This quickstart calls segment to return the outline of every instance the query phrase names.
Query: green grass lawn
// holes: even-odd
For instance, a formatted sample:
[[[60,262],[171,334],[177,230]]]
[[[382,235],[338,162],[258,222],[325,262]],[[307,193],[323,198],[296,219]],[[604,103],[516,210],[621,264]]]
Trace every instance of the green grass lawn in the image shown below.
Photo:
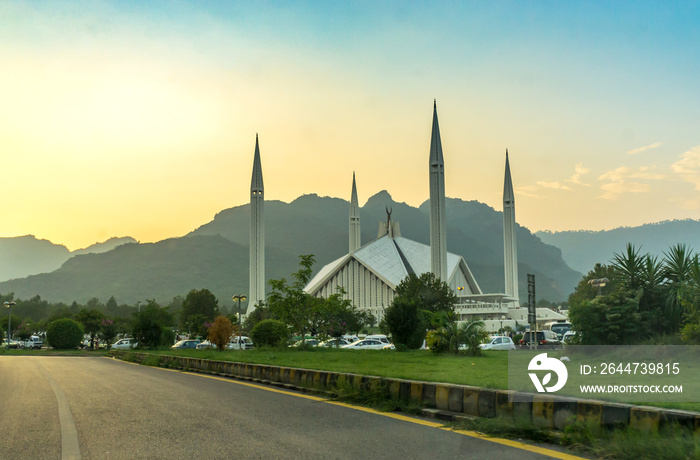
[[[280,366],[353,373],[425,381],[461,384],[492,388],[507,389],[507,352],[486,352],[482,357],[475,357],[438,354],[420,350],[401,352],[386,350],[343,350],[328,348],[317,348],[308,350],[270,349],[262,349],[239,351],[193,350],[171,351],[157,351],[159,353],[219,360],[245,362]]]

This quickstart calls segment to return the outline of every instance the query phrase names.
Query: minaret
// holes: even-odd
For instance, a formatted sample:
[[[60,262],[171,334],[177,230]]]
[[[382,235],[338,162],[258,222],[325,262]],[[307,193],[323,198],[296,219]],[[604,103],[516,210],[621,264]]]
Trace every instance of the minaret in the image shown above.
[[[251,185],[250,208],[250,248],[249,283],[248,304],[250,308],[246,309],[248,314],[257,306],[259,302],[265,300],[265,241],[264,218],[264,189],[259,147],[257,133],[256,140]]]
[[[518,300],[518,273],[517,256],[515,214],[514,196],[507,148],[506,150],[505,177],[504,181],[503,204],[504,253],[505,287],[505,294]]]
[[[353,179],[349,215],[349,252],[352,253],[361,247],[360,226],[360,219],[358,199],[356,186],[355,173],[353,173]]]
[[[447,258],[446,235],[445,202],[444,163],[435,100],[434,105],[429,163],[430,181],[430,237],[431,259],[431,270],[434,275],[441,280],[447,282]]]

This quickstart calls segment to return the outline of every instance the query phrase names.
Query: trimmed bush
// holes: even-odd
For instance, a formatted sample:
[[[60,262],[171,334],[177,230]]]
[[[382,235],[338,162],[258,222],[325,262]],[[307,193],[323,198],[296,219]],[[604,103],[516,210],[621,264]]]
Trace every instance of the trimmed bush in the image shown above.
[[[289,338],[289,330],[285,323],[279,320],[267,319],[259,322],[252,330],[250,334],[251,339],[256,346],[280,346]]]
[[[47,341],[52,348],[57,349],[72,349],[77,348],[82,341],[84,334],[84,330],[81,324],[71,319],[64,318],[53,321],[48,325],[46,333]]]

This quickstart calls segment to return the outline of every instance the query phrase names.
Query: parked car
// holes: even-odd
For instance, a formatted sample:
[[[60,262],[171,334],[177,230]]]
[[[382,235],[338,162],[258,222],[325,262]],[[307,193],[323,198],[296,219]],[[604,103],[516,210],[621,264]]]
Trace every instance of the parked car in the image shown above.
[[[314,338],[307,338],[304,340],[299,340],[290,345],[291,347],[308,346],[318,346],[320,342],[318,339]]]
[[[333,339],[327,340],[318,344],[317,346],[322,347],[342,347],[342,346],[350,344],[351,343],[347,340],[342,338],[337,338]]]
[[[8,340],[9,339],[6,338],[2,339],[2,348],[18,349],[20,346],[19,342],[12,340],[9,341],[9,347],[8,344]]]
[[[111,345],[111,349],[120,350],[127,350],[132,349],[138,346],[138,342],[137,342],[132,338],[123,338]]]
[[[562,342],[565,343],[570,343],[575,339],[577,335],[575,331],[570,330],[566,332],[565,332],[563,336]]]
[[[362,339],[365,340],[377,340],[385,344],[390,344],[391,342],[387,336],[383,334],[374,334],[372,335],[368,335]]]
[[[380,350],[384,348],[384,346],[389,344],[378,340],[372,339],[363,339],[347,345],[341,347],[344,349],[357,349]]]
[[[515,350],[516,348],[514,343],[510,337],[505,336],[493,337],[490,342],[480,344],[480,348],[483,350]]]
[[[229,350],[246,350],[255,348],[254,344],[250,338],[246,336],[241,336],[239,341],[239,336],[233,336],[230,343],[225,347]]]
[[[548,330],[542,331],[537,331],[535,337],[535,333],[531,331],[525,332],[522,339],[520,340],[519,345],[522,347],[526,347],[532,342],[536,341],[540,346],[556,346],[561,344],[556,334]]]
[[[204,341],[196,345],[196,349],[215,349],[217,348],[216,344],[213,343],[207,340]]]
[[[197,344],[199,344],[201,340],[193,339],[189,339],[187,340],[181,340],[177,342],[170,348],[174,349],[196,349]]]

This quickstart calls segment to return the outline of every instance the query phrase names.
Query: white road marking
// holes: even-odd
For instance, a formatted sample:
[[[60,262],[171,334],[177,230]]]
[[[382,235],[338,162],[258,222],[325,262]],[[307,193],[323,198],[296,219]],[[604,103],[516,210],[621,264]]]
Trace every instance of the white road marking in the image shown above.
[[[37,363],[39,367],[49,383],[55,395],[57,401],[59,418],[61,430],[61,444],[62,448],[61,457],[62,460],[80,460],[81,456],[76,426],[72,414],[69,403],[59,385],[49,374],[44,367]]]

